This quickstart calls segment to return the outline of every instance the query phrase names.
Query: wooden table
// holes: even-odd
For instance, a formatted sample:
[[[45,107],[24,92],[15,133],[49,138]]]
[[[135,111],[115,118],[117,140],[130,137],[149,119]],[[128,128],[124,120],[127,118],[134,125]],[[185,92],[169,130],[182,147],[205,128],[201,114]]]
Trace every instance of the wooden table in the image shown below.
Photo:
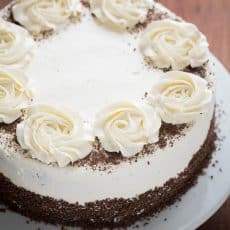
[[[197,25],[203,33],[207,35],[210,45],[212,51],[224,64],[230,71],[230,9],[230,0],[165,0],[159,0],[163,3],[169,8],[185,19]],[[226,230],[230,229],[230,198],[221,209],[208,221],[203,226],[198,229],[200,230]],[[2,7],[11,0],[0,0],[0,7]]]

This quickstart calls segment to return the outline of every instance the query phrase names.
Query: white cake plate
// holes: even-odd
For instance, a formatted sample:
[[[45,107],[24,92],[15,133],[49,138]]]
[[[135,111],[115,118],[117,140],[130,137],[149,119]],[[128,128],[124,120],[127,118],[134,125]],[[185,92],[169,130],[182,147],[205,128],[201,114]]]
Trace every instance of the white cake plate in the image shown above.
[[[215,64],[215,72],[218,78],[217,93],[217,102],[222,111],[223,109],[225,113],[218,119],[219,127],[221,131],[221,136],[226,138],[221,142],[221,149],[214,154],[213,163],[217,162],[214,168],[211,164],[207,170],[205,175],[200,177],[197,184],[183,196],[180,202],[178,202],[164,210],[161,213],[147,221],[137,223],[136,225],[139,225],[139,229],[148,230],[194,230],[212,216],[224,203],[230,194],[230,116],[230,78],[229,74],[220,62],[214,57],[213,57]],[[40,228],[42,230],[51,230],[62,229],[58,227],[30,221],[26,218],[18,214],[8,211],[4,213],[0,213],[0,229],[7,230],[23,229],[24,230],[36,230]],[[144,224],[148,222],[148,226]]]

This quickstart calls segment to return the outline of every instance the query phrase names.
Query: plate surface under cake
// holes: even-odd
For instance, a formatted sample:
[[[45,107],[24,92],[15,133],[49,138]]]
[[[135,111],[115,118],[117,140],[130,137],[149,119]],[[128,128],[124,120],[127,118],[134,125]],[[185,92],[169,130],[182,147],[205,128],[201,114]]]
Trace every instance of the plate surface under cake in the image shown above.
[[[207,164],[215,148],[215,77],[212,72],[212,64],[205,49],[205,39],[200,32],[167,10],[161,4],[145,0],[139,0],[140,5],[133,9],[140,16],[136,22],[125,10],[120,16],[116,11],[116,6],[109,1],[89,1],[91,7],[85,2],[69,8],[61,19],[55,14],[47,23],[44,19],[47,15],[41,11],[42,19],[39,25],[34,26],[36,14],[31,18],[22,15],[29,6],[28,0],[15,2],[2,11],[3,18],[0,22],[0,39],[2,47],[7,50],[9,57],[0,54],[0,91],[8,93],[15,98],[13,102],[3,95],[0,102],[0,120],[0,200],[10,208],[33,219],[50,223],[90,228],[105,227],[125,227],[142,218],[152,215],[177,199],[191,187]],[[5,82],[6,75],[14,84],[14,91]],[[5,32],[12,27],[13,35],[9,40]],[[16,37],[15,42],[8,53],[8,45]],[[25,29],[15,29],[17,24],[23,25]],[[121,2],[120,10],[128,6]],[[16,99],[24,102],[15,106]],[[144,18],[139,8],[146,11]],[[63,13],[58,7],[54,12]],[[100,9],[100,4],[104,4],[104,11]],[[162,36],[157,36],[165,29]],[[24,73],[29,80],[24,80]],[[12,11],[11,17],[6,16]],[[71,18],[67,24],[66,18]],[[194,51],[189,51],[193,45]]]

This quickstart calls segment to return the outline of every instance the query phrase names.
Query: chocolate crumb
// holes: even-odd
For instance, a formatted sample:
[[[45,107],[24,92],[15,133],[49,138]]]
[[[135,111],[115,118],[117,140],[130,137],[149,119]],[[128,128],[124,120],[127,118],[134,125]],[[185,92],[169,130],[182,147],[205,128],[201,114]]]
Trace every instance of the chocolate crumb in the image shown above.
[[[86,7],[86,8],[90,8],[90,4],[88,0],[81,0],[82,5]]]
[[[16,121],[10,124],[0,123],[0,129],[2,129],[9,133],[16,133],[16,130],[17,124],[21,122],[21,119],[17,119]]]
[[[134,33],[136,30],[137,32],[141,30],[142,30],[147,27],[147,25],[151,23],[153,21],[160,20],[168,18],[171,18],[173,20],[175,19],[170,17],[170,15],[166,12],[164,12],[160,11],[154,7],[155,8],[150,9],[147,14],[146,20],[144,22],[140,23],[137,24],[134,29]]]
[[[207,63],[203,64],[202,66],[194,68],[190,66],[187,67],[183,70],[186,72],[192,73],[198,75],[202,78],[205,78],[207,75]]]

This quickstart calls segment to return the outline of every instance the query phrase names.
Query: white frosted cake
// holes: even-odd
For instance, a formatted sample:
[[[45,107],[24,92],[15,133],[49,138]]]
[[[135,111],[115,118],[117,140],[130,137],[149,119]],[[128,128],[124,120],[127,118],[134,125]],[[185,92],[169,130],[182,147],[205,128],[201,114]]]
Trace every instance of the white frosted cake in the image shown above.
[[[151,0],[124,1],[102,0],[79,1],[75,0],[19,0],[11,3],[1,11],[0,32],[0,194],[0,200],[10,208],[33,219],[50,223],[90,228],[109,227],[125,227],[142,218],[152,215],[177,199],[193,185],[215,148],[214,112],[215,104],[215,74],[212,73],[210,55],[206,38],[194,25],[184,21],[166,9],[162,5]]]

